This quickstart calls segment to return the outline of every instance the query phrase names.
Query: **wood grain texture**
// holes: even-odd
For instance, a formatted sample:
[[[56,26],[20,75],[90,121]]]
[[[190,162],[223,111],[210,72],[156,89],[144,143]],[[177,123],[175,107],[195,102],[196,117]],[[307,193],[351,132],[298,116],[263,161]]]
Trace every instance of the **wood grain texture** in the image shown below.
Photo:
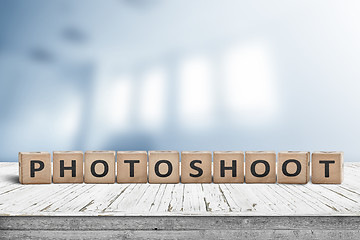
[[[51,157],[50,153],[46,152],[19,152],[18,158],[19,166],[19,181],[23,184],[50,184],[52,180],[51,173]]]
[[[27,231],[3,231],[0,236],[4,239],[86,239],[168,239],[221,239],[261,239],[265,240],[270,239],[304,239],[319,240],[358,239],[360,230],[311,230],[312,229],[300,230],[287,229],[281,230],[263,230],[259,229],[255,230],[238,230],[234,229],[216,230],[206,229],[208,230],[179,230],[181,231],[167,230],[160,231],[154,230],[149,230],[145,231],[141,230],[108,230],[94,231],[90,230],[84,231],[38,231],[38,232],[29,230]]]
[[[244,153],[240,151],[213,151],[213,183],[244,183]]]
[[[53,183],[83,183],[83,152],[79,151],[53,151]]]
[[[276,153],[273,151],[245,151],[245,183],[276,183]]]
[[[344,165],[343,152],[327,152],[324,151],[320,152],[313,152],[312,155],[312,183],[319,184],[341,184],[343,180],[344,176],[343,165]]]
[[[253,216],[133,216],[129,217],[123,216],[110,217],[112,216],[100,217],[46,217],[36,216],[28,217],[19,216],[15,217],[0,217],[0,239],[49,239],[55,239],[59,238],[64,239],[125,239],[129,238],[136,239],[279,239],[283,238],[288,239],[358,239],[360,222],[360,217],[342,216],[323,217],[319,216],[305,217],[287,216],[263,216],[259,217]]]
[[[179,151],[149,151],[148,154],[149,162],[148,166],[149,166],[148,172],[149,178],[149,183],[180,183],[179,162]]]
[[[277,183],[296,184],[305,184],[309,182],[310,178],[310,152],[294,151],[284,151],[278,153],[277,166]]]
[[[148,178],[147,173],[147,151],[117,151],[117,183],[147,183]]]
[[[181,183],[212,183],[212,153],[208,151],[181,151]]]
[[[315,184],[309,183],[304,185],[284,184],[153,184],[58,184],[34,185],[23,185],[18,182],[18,163],[4,163],[0,164],[0,215],[7,216],[340,216],[360,216],[360,163],[345,163],[344,172],[344,181],[341,185]]]
[[[115,183],[115,151],[86,151],[84,158],[84,183],[102,183],[106,184]]]

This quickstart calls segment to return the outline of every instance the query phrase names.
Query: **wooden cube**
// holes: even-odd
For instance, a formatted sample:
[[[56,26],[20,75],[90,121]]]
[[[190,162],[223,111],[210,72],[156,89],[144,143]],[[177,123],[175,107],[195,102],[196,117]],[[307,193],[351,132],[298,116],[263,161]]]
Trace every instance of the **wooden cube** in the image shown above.
[[[245,154],[245,183],[276,183],[276,153],[272,151],[246,151]]]
[[[115,183],[115,151],[85,151],[84,178],[84,183]]]
[[[83,183],[83,152],[79,151],[53,151],[53,183]]]
[[[147,183],[147,151],[117,151],[117,183]]]
[[[213,156],[213,183],[244,183],[244,153],[240,151],[214,151]]]
[[[179,166],[179,151],[148,151],[149,163],[149,170],[148,168],[149,176],[149,183],[180,183]]]
[[[22,184],[50,184],[52,180],[51,177],[51,158],[50,153],[46,152],[19,152],[18,161],[19,159],[19,182]]]
[[[212,156],[211,152],[207,151],[183,151],[181,154],[181,183],[212,183],[211,167],[212,161]]]
[[[310,176],[310,152],[294,151],[285,151],[278,153],[277,170],[277,183],[296,184],[305,184],[309,182]]]
[[[343,152],[338,152],[334,151],[332,152],[328,152],[322,151],[324,152],[312,152],[312,174],[311,178],[313,183],[318,184],[341,184],[343,180],[343,173],[344,169],[343,162]]]

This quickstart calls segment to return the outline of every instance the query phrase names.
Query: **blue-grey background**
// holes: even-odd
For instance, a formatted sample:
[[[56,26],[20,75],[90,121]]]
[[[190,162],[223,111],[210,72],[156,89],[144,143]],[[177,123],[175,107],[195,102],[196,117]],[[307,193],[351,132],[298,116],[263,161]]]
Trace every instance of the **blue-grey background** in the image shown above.
[[[261,150],[344,150],[346,161],[359,161],[360,131],[360,3],[356,1],[278,1],[258,0],[252,1],[206,0],[169,1],[161,0],[55,1],[0,0],[0,161],[17,161],[17,151],[87,150]]]

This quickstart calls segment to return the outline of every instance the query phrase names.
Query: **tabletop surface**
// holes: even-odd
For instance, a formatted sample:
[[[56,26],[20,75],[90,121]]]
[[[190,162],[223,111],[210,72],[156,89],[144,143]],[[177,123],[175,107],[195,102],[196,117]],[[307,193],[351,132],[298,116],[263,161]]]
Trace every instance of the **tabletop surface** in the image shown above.
[[[18,162],[0,162],[0,215],[5,216],[100,216],[104,215],[115,216],[200,216],[220,215],[227,216],[303,216],[311,215],[322,216],[342,215],[349,216],[360,216],[360,163],[345,163],[344,176],[344,181],[341,185],[309,184],[304,185],[286,184],[154,184],[63,184],[23,185],[18,182]]]

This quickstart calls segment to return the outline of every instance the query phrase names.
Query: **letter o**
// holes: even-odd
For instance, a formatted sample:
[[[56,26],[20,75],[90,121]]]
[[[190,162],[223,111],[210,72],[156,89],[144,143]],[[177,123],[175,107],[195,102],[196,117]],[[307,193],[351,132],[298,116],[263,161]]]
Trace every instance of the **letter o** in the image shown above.
[[[167,160],[160,160],[156,162],[155,167],[155,174],[159,177],[166,177],[170,176],[173,170],[173,168],[171,162]],[[167,164],[168,168],[168,171],[164,174],[160,173],[159,168],[161,163],[163,163]]]
[[[298,160],[294,159],[288,159],[290,160],[286,160],[283,164],[282,167],[282,171],[284,175],[290,177],[294,177],[300,174],[301,170],[301,164]],[[292,162],[295,163],[297,168],[295,172],[293,173],[289,173],[287,170],[287,165]]]
[[[264,160],[258,160],[254,161],[251,165],[251,174],[256,177],[264,177],[268,175],[270,171],[270,166],[268,162]],[[264,164],[265,168],[265,169],[264,173],[260,174],[256,173],[255,168],[257,164],[258,164],[260,163]]]
[[[96,177],[102,177],[106,176],[109,170],[109,167],[107,162],[103,160],[98,160],[94,161],[91,165],[91,174]],[[104,169],[103,173],[100,174],[96,173],[95,168],[96,164],[97,164],[100,163],[104,165]]]

